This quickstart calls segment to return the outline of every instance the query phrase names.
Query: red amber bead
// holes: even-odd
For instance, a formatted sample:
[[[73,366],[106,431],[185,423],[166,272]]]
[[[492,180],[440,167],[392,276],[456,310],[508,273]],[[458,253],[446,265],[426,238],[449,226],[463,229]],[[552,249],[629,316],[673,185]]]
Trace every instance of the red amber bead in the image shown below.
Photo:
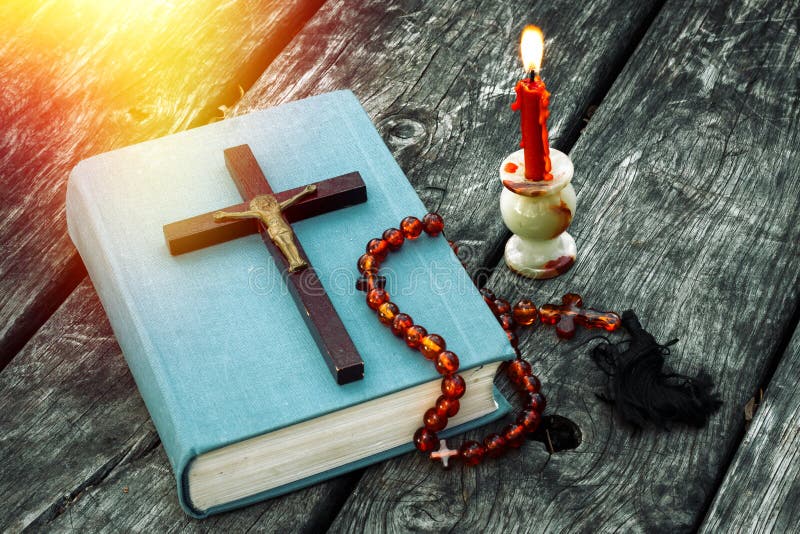
[[[391,325],[391,329],[394,334],[399,337],[404,337],[406,331],[409,327],[413,326],[413,321],[411,317],[407,314],[403,313],[398,313],[393,320]]]
[[[394,228],[390,228],[385,231],[382,236],[387,243],[390,250],[395,251],[399,250],[403,244],[405,239],[402,232],[398,229]]]
[[[379,267],[379,263],[375,257],[369,254],[363,254],[359,259],[357,264],[359,272],[363,274],[369,273],[373,273],[377,271]]]
[[[429,360],[435,360],[438,355],[446,348],[445,340],[437,334],[428,334],[422,338],[419,349],[425,358]]]
[[[485,450],[483,446],[476,441],[468,440],[461,445],[459,449],[459,454],[466,465],[473,466],[477,465],[482,461],[485,454]]]
[[[414,444],[417,449],[423,452],[431,452],[436,450],[439,445],[438,438],[436,433],[423,427],[414,432],[413,440]]]
[[[507,446],[514,448],[519,448],[523,442],[525,434],[525,430],[524,425],[516,424],[505,426],[502,432],[502,437],[506,440]]]
[[[494,311],[497,316],[511,312],[511,307],[508,301],[504,299],[499,298],[494,301]]]
[[[484,439],[484,446],[487,456],[494,458],[499,457],[504,452],[506,445],[506,440],[498,434],[494,433],[487,435]]]
[[[429,236],[434,237],[438,236],[443,230],[444,226],[444,222],[442,217],[436,213],[432,212],[425,215],[422,220],[423,228],[424,230]]]
[[[534,324],[538,316],[538,313],[536,307],[531,300],[523,299],[516,303],[513,307],[512,314],[515,321],[520,325],[527,326]]]
[[[459,399],[465,394],[466,386],[464,379],[459,375],[446,376],[442,381],[441,390],[444,396],[453,399]]]
[[[516,423],[525,427],[525,429],[528,433],[535,432],[541,421],[541,413],[531,408],[521,411],[516,420]]]
[[[448,422],[447,417],[439,414],[436,408],[430,408],[425,413],[423,417],[423,422],[426,428],[432,431],[437,432],[445,428]]]
[[[518,337],[514,331],[510,330],[506,330],[505,332],[512,347],[516,349],[518,347],[519,341]]]
[[[509,365],[507,369],[507,374],[509,378],[513,383],[518,384],[521,382],[522,378],[531,374],[532,370],[531,365],[527,361],[520,359],[514,359]]]
[[[381,261],[385,260],[389,252],[389,245],[385,239],[378,238],[374,238],[368,242],[366,248],[366,252]]]
[[[498,316],[498,320],[504,330],[508,331],[513,330],[516,325],[514,320],[511,314],[507,313]]]
[[[538,393],[541,387],[541,383],[537,377],[533,375],[527,375],[522,377],[518,383],[518,384],[523,391],[530,393]]]
[[[447,375],[454,373],[459,369],[459,360],[456,354],[450,351],[442,351],[437,356],[435,362],[436,369],[440,374]]]
[[[436,409],[439,414],[443,416],[451,417],[455,416],[458,412],[460,408],[460,404],[459,400],[455,399],[448,398],[443,395],[437,399],[436,404]]]
[[[527,406],[539,412],[539,413],[543,413],[546,407],[546,400],[545,396],[540,393],[528,393],[526,395],[525,402]]]
[[[614,312],[602,312],[590,308],[584,310],[576,317],[575,322],[587,328],[602,329],[611,332],[619,328],[622,325],[620,316]]]
[[[421,234],[423,230],[423,224],[418,218],[411,216],[405,218],[401,221],[400,228],[405,238],[411,240],[417,239]]]
[[[388,326],[392,325],[394,319],[399,312],[399,308],[395,304],[391,302],[385,302],[379,306],[378,311],[377,309],[380,322]]]
[[[427,335],[427,330],[423,327],[418,325],[414,325],[406,329],[405,338],[406,344],[410,347],[416,349],[420,347],[423,338]]]
[[[366,300],[368,305],[371,309],[376,310],[380,307],[380,305],[390,300],[389,293],[383,289],[376,288],[371,290],[367,293]]]

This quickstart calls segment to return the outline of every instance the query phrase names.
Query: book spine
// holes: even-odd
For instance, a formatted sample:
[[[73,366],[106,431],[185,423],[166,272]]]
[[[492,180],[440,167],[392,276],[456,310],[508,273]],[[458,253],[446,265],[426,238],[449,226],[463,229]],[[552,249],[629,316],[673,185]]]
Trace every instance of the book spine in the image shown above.
[[[91,181],[83,177],[83,173],[93,172],[87,168],[91,159],[78,164],[71,173],[68,182],[66,200],[66,213],[68,233],[81,256],[97,293],[109,319],[112,329],[163,444],[175,472],[179,471],[178,465],[185,453],[178,439],[177,426],[168,408],[174,401],[156,363],[160,356],[150,342],[131,304],[131,294],[126,289],[119,275],[120,266],[115,264],[109,234],[104,228],[97,210],[92,208],[100,201],[93,197],[89,185]]]

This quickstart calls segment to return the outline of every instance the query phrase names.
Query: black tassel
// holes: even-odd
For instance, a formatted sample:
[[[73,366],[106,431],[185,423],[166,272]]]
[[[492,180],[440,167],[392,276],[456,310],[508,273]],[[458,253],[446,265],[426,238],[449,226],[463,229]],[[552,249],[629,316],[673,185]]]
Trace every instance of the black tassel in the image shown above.
[[[634,312],[629,310],[622,314],[622,324],[631,336],[630,340],[612,345],[608,340],[593,348],[591,355],[595,362],[610,378],[610,396],[597,395],[601,399],[614,405],[617,412],[623,420],[637,428],[642,428],[650,424],[666,429],[669,423],[682,423],[695,427],[701,427],[705,425],[709,417],[719,409],[722,403],[717,394],[713,392],[714,386],[710,376],[702,369],[695,378],[664,370],[664,358],[670,354],[669,348],[677,339],[662,345],[658,344],[652,335],[644,330]],[[626,343],[628,348],[621,348]]]

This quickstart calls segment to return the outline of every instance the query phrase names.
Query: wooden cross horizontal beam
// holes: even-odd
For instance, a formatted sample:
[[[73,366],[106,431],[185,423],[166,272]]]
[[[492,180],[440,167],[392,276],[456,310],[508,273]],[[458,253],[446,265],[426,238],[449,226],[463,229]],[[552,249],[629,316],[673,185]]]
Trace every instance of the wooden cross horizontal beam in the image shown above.
[[[258,232],[258,227],[252,220],[242,219],[215,221],[213,214],[219,210],[214,211],[164,225],[163,230],[171,255],[180,255]],[[367,197],[366,187],[359,173],[354,172],[314,183],[318,189],[315,194],[304,198],[282,212],[290,224],[295,222],[341,208],[365,202]],[[274,194],[279,203],[302,191],[304,186]],[[222,209],[229,212],[246,211],[249,205],[249,201]]]

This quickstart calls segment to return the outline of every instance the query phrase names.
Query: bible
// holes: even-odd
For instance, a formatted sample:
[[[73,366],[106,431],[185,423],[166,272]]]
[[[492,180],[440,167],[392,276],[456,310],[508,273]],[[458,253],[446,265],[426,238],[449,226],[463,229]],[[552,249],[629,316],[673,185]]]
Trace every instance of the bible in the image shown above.
[[[408,215],[423,216],[426,210],[352,92],[337,91],[263,110],[89,158],[76,165],[69,178],[66,207],[69,233],[82,257],[175,472],[178,499],[188,515],[203,517],[289,492],[412,450],[412,435],[440,393],[440,376],[432,365],[379,323],[355,284],[360,276],[355,265],[367,242]],[[306,219],[286,212],[306,267],[287,257],[298,273],[311,269],[338,318],[338,328],[351,340],[363,364],[363,376],[337,382],[307,321],[283,269],[258,235],[244,226],[230,227],[223,242],[173,254],[163,227],[231,206],[225,213],[243,213],[248,209],[226,166],[225,150],[247,145],[279,202],[296,191],[339,177],[361,177],[367,198],[321,209]],[[457,353],[468,389],[443,438],[494,420],[508,411],[508,404],[492,383],[498,364],[514,357],[513,347],[444,238],[421,238],[401,253],[390,255],[382,271],[393,299],[419,323],[448,339],[448,349]],[[322,336],[334,336],[322,318]]]

